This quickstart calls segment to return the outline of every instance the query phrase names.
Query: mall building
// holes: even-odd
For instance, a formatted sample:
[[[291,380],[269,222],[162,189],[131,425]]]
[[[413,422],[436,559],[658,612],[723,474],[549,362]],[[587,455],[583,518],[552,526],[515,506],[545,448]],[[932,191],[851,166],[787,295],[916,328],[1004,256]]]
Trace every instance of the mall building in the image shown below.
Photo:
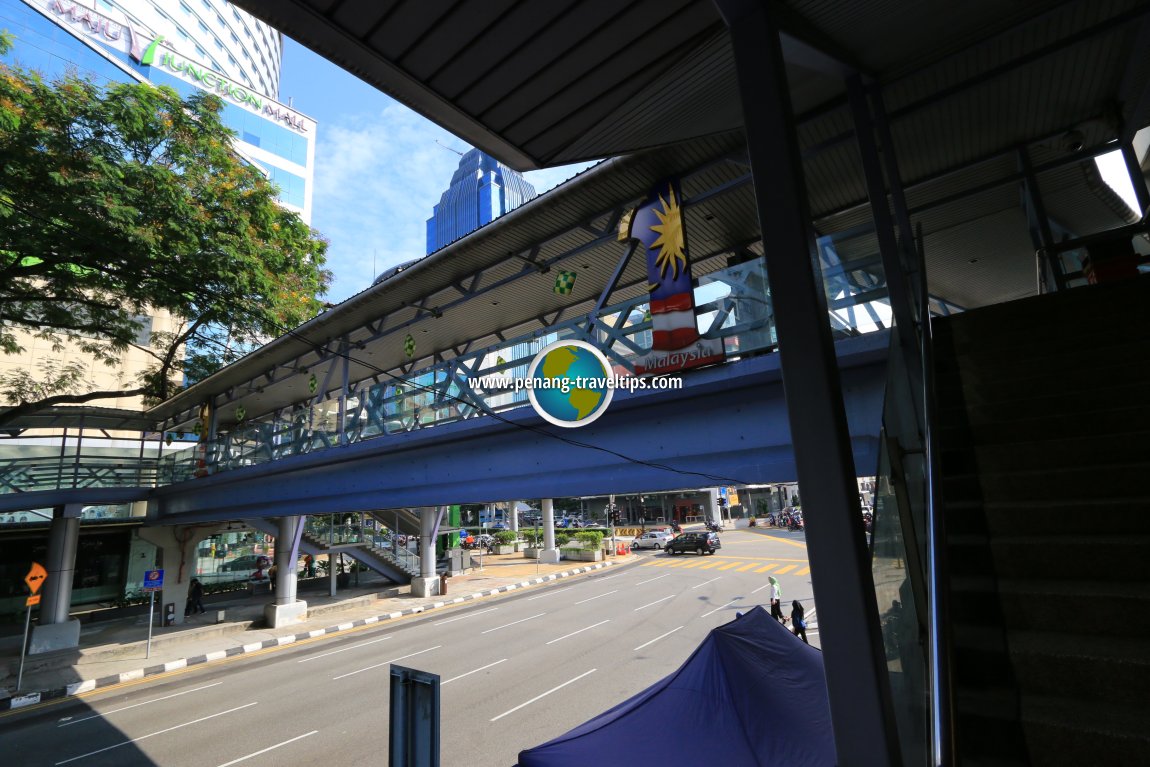
[[[223,0],[85,0],[0,0],[0,28],[12,36],[15,44],[2,61],[38,71],[47,80],[71,72],[100,84],[138,81],[170,86],[185,97],[199,90],[216,93],[223,101],[222,121],[236,133],[235,152],[264,171],[280,190],[279,201],[311,223],[316,122],[278,98],[283,48],[282,34]],[[114,600],[142,584],[143,571],[154,563],[154,546],[137,534],[144,509],[127,506],[85,506],[78,550],[75,604]],[[141,449],[155,455],[174,453],[194,442],[166,444],[158,436],[142,448],[140,441],[122,441],[114,429],[95,439],[90,431],[65,428],[63,442],[58,428],[29,431],[0,445],[0,457],[9,462],[33,461],[47,453],[74,452],[76,460],[99,455],[103,461],[130,450],[134,457]],[[14,561],[16,551],[44,549],[52,509],[0,514],[0,563]],[[116,390],[130,384],[151,360],[144,350],[128,347],[116,367],[90,363],[89,380],[92,390]],[[47,359],[62,363],[85,358],[78,349],[53,350],[50,343],[24,333],[21,354],[0,356],[0,372],[37,369]],[[179,320],[159,311],[142,321],[138,344],[146,348],[153,333],[173,330]],[[139,397],[102,400],[100,406],[122,410],[143,410]],[[19,597],[0,588],[0,616],[12,610]],[[251,533],[236,532],[234,544]]]

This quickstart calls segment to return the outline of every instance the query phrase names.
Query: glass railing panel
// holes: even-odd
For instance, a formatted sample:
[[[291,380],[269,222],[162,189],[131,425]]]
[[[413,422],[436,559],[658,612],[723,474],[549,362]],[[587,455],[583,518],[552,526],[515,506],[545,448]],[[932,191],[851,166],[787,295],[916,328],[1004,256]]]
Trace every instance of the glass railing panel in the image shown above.
[[[645,294],[603,308],[592,327],[587,317],[576,317],[548,329],[547,333],[517,338],[407,375],[360,388],[348,398],[342,420],[337,400],[299,404],[288,418],[269,417],[239,425],[221,433],[212,452],[218,457],[217,472],[388,434],[402,433],[523,407],[530,401],[526,390],[506,387],[506,383],[527,377],[531,363],[545,345],[572,337],[592,342],[602,349],[619,374],[633,373],[635,361],[651,349],[652,324]],[[694,293],[698,331],[704,338],[721,339],[728,360],[776,347],[776,337],[764,258],[752,257],[699,277]],[[885,283],[869,229],[819,239],[819,253],[825,279],[831,323],[838,335],[855,335],[890,327],[890,313]]]
[[[907,331],[897,326],[891,333],[878,474],[876,484],[872,568],[900,746],[905,764],[927,764],[930,757],[932,702],[929,671],[930,649],[926,643],[930,607],[927,564],[928,481],[922,407],[921,378],[916,375],[922,364],[917,355],[918,341],[902,346],[900,336]]]
[[[846,232],[818,238],[817,247],[832,330],[838,335],[856,335],[891,327],[891,313],[889,295],[873,229],[868,226]]]

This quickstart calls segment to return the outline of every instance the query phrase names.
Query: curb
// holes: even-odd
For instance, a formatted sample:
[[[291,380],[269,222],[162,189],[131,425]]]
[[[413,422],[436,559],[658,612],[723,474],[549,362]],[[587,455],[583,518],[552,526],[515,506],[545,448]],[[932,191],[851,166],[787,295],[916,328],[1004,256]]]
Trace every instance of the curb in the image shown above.
[[[451,599],[422,605],[297,634],[279,637],[205,654],[171,661],[100,678],[73,683],[64,687],[27,693],[0,698],[0,713],[90,692],[105,687],[185,668],[204,664],[318,637],[378,623],[491,596],[612,566],[615,562],[603,562],[469,594]]]

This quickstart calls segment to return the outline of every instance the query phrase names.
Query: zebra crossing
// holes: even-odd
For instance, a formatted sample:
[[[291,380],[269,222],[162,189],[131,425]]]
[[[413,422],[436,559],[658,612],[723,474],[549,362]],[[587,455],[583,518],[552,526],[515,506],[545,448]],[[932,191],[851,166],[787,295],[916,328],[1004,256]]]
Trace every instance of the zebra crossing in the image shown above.
[[[788,562],[784,560],[773,561],[767,560],[749,561],[745,558],[724,557],[716,555],[691,558],[683,555],[676,557],[658,557],[642,564],[641,567],[658,567],[741,572],[768,573],[772,575],[781,575],[788,574],[801,576],[810,574],[810,567],[800,562]]]

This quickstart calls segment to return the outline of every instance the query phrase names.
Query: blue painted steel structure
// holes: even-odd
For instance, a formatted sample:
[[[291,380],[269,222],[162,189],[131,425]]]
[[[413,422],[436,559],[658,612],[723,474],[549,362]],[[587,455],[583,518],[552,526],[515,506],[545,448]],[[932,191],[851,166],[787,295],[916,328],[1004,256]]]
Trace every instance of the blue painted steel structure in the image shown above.
[[[450,183],[426,224],[427,253],[432,253],[537,196],[535,189],[521,174],[480,150],[472,149],[463,155]]]
[[[777,355],[771,354],[692,372],[680,391],[619,391],[605,416],[571,434],[547,425],[529,408],[520,408],[499,418],[468,419],[307,454],[155,489],[148,521],[167,524],[218,519],[269,517],[308,513],[339,513],[381,508],[429,506],[450,502],[478,502],[500,497],[564,497],[600,493],[671,490],[704,485],[793,481],[797,477]],[[889,337],[885,331],[839,341],[845,403],[858,475],[872,475],[876,469]],[[748,422],[762,426],[752,432],[744,428]]]

